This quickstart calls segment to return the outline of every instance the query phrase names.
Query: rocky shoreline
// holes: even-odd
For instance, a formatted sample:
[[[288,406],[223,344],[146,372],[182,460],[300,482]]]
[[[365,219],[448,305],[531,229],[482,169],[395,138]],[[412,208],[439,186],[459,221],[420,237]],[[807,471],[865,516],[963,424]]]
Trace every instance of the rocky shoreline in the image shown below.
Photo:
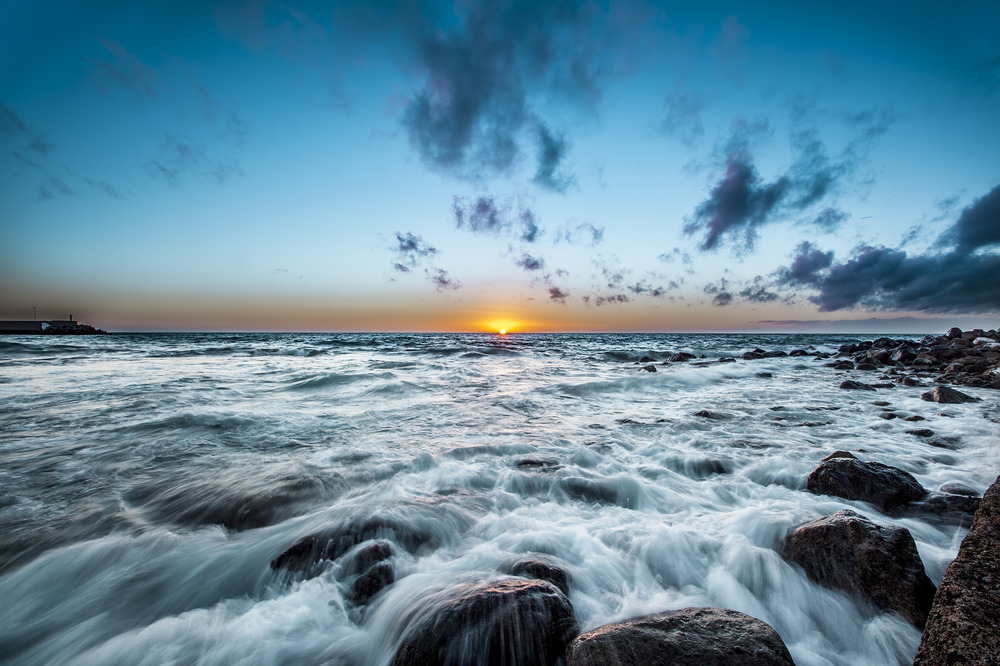
[[[835,451],[821,460],[807,478],[806,491],[866,503],[878,514],[973,524],[938,588],[928,578],[910,532],[905,527],[881,524],[853,510],[842,510],[795,527],[785,535],[778,553],[817,584],[843,592],[875,612],[894,613],[924,632],[915,665],[997,663],[1000,647],[995,624],[1000,612],[1000,476],[981,499],[974,490],[952,483],[930,492],[906,471],[875,461],[864,461],[848,451]],[[563,664],[571,666],[618,664],[726,664],[793,665],[789,651],[774,629],[757,618],[725,608],[683,608],[608,624],[581,634],[570,598],[571,576],[563,563],[550,555],[531,553],[501,569],[493,579],[459,582],[445,589],[431,590],[395,639],[393,666],[488,664]],[[862,390],[921,385],[926,378],[940,385],[921,395],[925,401],[956,403],[979,400],[942,384],[1000,389],[1000,336],[994,331],[952,329],[946,336],[929,336],[918,342],[885,338],[843,346],[830,366],[835,369],[881,372],[882,385],[845,380],[840,388]],[[396,557],[417,554],[434,540],[415,525],[373,514],[304,537],[273,558],[270,568],[290,580],[318,575],[332,562],[359,613],[396,579]],[[757,350],[743,354],[744,360],[783,356],[834,356],[815,351],[771,352]],[[664,362],[708,364],[687,354],[675,353]],[[656,365],[643,365],[643,370],[656,372]]]

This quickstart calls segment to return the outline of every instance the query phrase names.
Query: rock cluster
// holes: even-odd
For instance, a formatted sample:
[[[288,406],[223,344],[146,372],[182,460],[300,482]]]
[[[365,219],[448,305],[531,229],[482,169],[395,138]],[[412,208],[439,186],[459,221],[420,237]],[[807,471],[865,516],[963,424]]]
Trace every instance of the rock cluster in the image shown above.
[[[939,664],[995,664],[1000,662],[1000,634],[997,630],[997,620],[1000,616],[1000,478],[998,478],[984,495],[969,532],[962,543],[957,557],[948,567],[935,595],[922,639],[913,666],[927,666]]]
[[[1000,389],[1000,334],[995,330],[986,331],[979,329],[964,332],[956,327],[943,336],[927,336],[919,341],[884,338],[841,346],[839,356],[849,357],[854,369],[876,371],[881,370],[895,376],[898,383],[905,383],[905,379],[932,378],[935,383]]]

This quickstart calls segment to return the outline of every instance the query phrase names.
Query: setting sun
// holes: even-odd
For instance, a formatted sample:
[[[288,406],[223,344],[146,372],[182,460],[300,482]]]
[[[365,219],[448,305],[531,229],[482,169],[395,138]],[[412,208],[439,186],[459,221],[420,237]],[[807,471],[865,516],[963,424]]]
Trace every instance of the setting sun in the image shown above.
[[[507,333],[508,332],[504,329],[500,329],[499,332],[500,335],[506,335]]]
[[[504,318],[498,318],[484,324],[486,329],[497,333],[500,335],[506,335],[510,332],[518,331],[521,327],[521,322],[512,319]]]

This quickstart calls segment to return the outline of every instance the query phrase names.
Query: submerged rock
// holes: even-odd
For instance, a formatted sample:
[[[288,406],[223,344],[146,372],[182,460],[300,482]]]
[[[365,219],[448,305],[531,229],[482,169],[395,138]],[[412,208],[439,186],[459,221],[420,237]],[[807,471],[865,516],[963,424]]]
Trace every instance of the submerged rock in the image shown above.
[[[979,399],[946,386],[938,386],[932,390],[921,395],[921,398],[926,401],[952,404],[978,401]]]
[[[726,666],[733,664],[752,666],[792,666],[793,662],[786,646],[773,628],[762,621],[737,611],[717,608],[685,608],[604,625],[577,637],[566,651],[566,666],[666,665],[687,666]]]
[[[908,503],[922,499],[927,493],[922,486],[909,473],[894,467],[875,462],[864,462],[855,458],[840,457],[824,460],[807,478],[807,488],[811,493],[832,495],[848,499],[868,502],[884,510],[892,510]]]
[[[569,586],[571,578],[566,570],[552,559],[543,555],[533,555],[514,562],[506,569],[506,573],[511,575],[542,580],[546,581],[556,586],[565,595],[569,596]]]
[[[810,578],[827,587],[844,590],[884,611],[897,612],[920,629],[924,626],[935,590],[934,586],[926,575],[911,535],[905,528],[879,525],[850,510],[843,510],[800,526],[789,535],[784,548],[784,557],[802,567]]]
[[[962,543],[957,557],[948,567],[935,596],[922,639],[913,666],[929,666],[941,664],[996,664],[1000,653],[1000,634],[997,630],[997,620],[1000,616],[1000,478],[998,478],[984,495],[969,532]]]
[[[862,390],[873,391],[876,389],[871,385],[853,380],[846,380],[840,384],[839,388],[850,390]]]
[[[578,632],[578,626],[570,602],[557,587],[546,581],[509,579],[487,583],[462,585],[407,631],[392,662],[393,666],[518,666],[522,664],[552,665],[561,658],[567,645]]]

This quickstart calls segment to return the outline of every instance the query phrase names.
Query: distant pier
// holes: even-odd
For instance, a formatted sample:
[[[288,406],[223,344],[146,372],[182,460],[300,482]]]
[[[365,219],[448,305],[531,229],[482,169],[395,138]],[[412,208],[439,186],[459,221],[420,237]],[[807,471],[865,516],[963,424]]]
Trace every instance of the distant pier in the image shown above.
[[[64,320],[12,320],[0,321],[0,335],[108,335],[108,332],[86,324],[82,324],[72,318]]]

